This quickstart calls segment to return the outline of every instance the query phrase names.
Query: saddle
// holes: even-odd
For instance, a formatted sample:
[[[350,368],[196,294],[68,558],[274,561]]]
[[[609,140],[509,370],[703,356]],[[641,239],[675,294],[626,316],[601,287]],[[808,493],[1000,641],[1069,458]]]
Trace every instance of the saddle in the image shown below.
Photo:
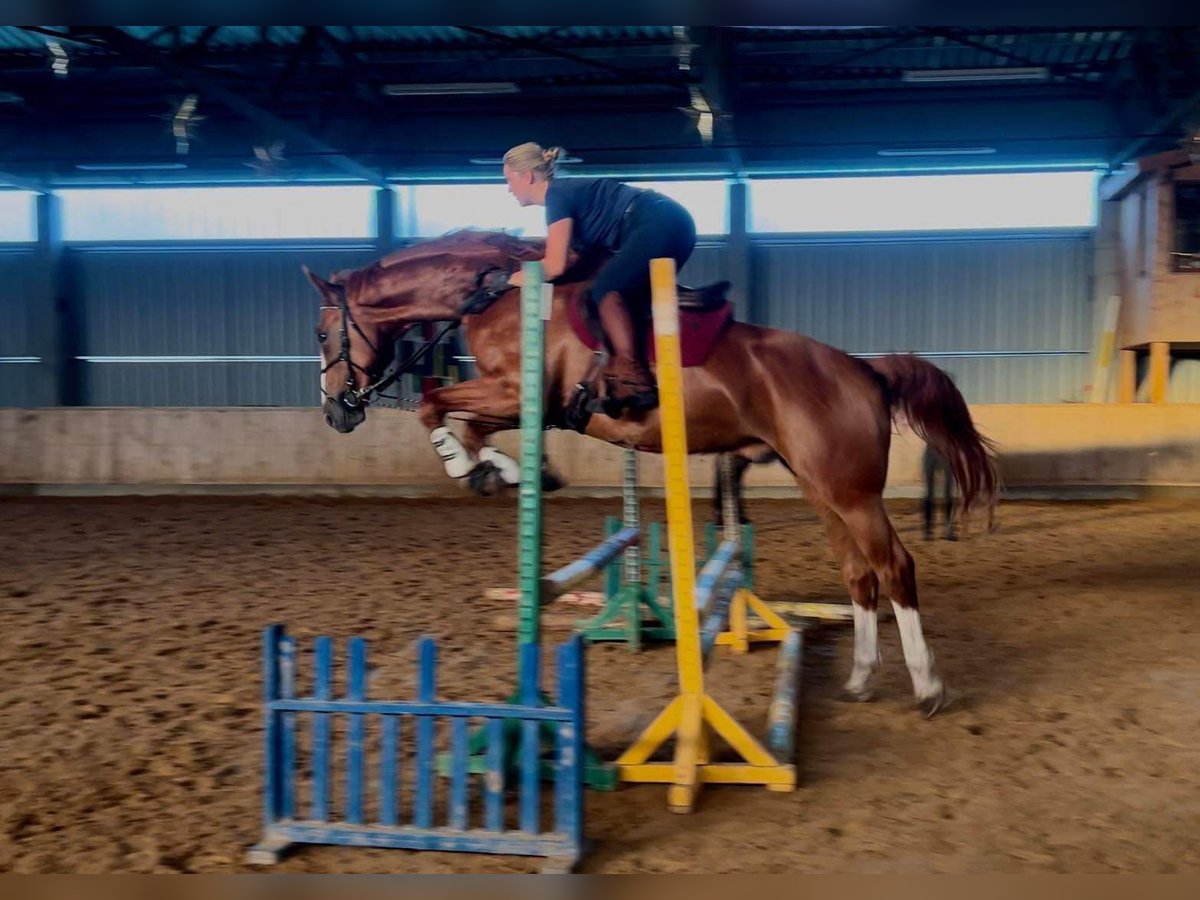
[[[730,281],[721,281],[701,287],[676,286],[679,307],[681,358],[683,368],[703,365],[733,318],[732,305],[727,296]],[[604,411],[604,401],[598,396],[596,385],[601,357],[597,355],[592,367],[582,381],[576,385],[572,396],[563,412],[561,426],[584,433],[592,414]],[[602,348],[601,330],[592,320],[583,295],[579,294],[568,304],[568,319],[575,335],[588,349],[598,353]],[[645,357],[653,368],[656,358],[652,321],[645,328],[646,338]]]
[[[701,312],[718,310],[729,303],[727,295],[731,284],[727,279],[704,286],[695,288],[683,285],[677,285],[677,293],[680,310],[692,310]]]
[[[700,287],[677,286],[680,317],[682,366],[689,367],[703,365],[733,317],[732,305],[727,296],[731,283],[727,280]],[[580,341],[594,352],[602,348],[597,329],[593,327],[582,294],[569,303],[568,315],[572,329]],[[652,324],[646,331],[646,358],[652,365],[656,358]]]

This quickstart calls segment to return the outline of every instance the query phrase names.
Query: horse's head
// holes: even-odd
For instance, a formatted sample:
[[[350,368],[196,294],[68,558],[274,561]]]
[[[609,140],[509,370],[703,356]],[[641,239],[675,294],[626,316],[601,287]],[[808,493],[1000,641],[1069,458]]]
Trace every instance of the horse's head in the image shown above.
[[[361,269],[341,271],[324,280],[305,267],[305,273],[322,298],[316,334],[321,347],[323,408],[327,423],[340,433],[348,433],[364,421],[367,407],[385,367],[392,359],[396,340],[412,325],[433,322],[457,322],[463,317],[467,303],[479,294],[483,277],[494,270],[513,271],[522,260],[541,257],[541,248],[503,233],[465,230],[407,248]]]

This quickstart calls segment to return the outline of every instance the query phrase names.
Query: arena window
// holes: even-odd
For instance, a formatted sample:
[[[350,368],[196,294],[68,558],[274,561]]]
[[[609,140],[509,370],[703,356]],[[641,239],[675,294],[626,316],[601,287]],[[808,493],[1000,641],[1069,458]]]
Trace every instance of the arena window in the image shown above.
[[[375,237],[374,188],[369,186],[304,185],[298,186],[198,187],[71,189],[60,191],[63,201],[64,240],[81,242],[335,239]]]
[[[544,210],[540,207],[520,207],[502,183],[444,183],[400,186],[396,191],[398,204],[397,227],[401,236],[424,238],[435,237],[455,229],[466,227],[496,230],[502,229],[524,237],[545,237]]]
[[[456,228],[471,227],[506,230],[525,237],[545,237],[544,209],[540,207],[520,207],[508,193],[506,185],[500,183],[411,184],[398,188],[397,230],[401,236],[424,238],[438,236]],[[692,214],[696,221],[698,233],[702,235],[724,235],[727,231],[727,189],[721,180],[643,181],[629,179],[628,184],[652,189],[681,202]]]
[[[972,174],[833,177],[751,180],[749,184],[750,231],[771,233],[917,232],[1089,228],[1095,226],[1097,207],[1095,171],[1064,171]]]
[[[0,242],[11,243],[29,243],[37,240],[36,211],[36,194],[28,191],[0,191]]]

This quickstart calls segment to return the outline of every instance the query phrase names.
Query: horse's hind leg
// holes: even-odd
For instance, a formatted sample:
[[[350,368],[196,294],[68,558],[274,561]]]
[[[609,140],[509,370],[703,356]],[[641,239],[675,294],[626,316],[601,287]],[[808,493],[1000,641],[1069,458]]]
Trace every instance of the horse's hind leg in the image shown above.
[[[882,592],[891,599],[899,628],[903,650],[918,706],[927,716],[931,716],[943,706],[946,696],[944,684],[936,669],[934,657],[925,640],[920,619],[914,562],[888,520],[881,496],[876,495],[847,506],[839,504],[836,510],[865,558],[878,577]]]
[[[739,525],[751,524],[745,510],[743,484],[745,471],[753,464],[764,464],[779,459],[776,453],[766,444],[755,444],[731,454],[733,461],[733,485]],[[713,511],[714,521],[718,527],[724,527],[724,480],[721,476],[721,458],[726,454],[720,454],[714,462],[714,480]]]
[[[881,662],[878,646],[877,611],[879,585],[878,578],[859,549],[849,530],[838,514],[822,501],[813,499],[810,491],[810,500],[825,524],[831,544],[840,564],[842,577],[852,601],[855,640],[852,672],[844,687],[847,696],[855,700],[866,701],[874,697],[871,682]]]
[[[722,472],[722,460],[727,456],[731,456],[732,468],[732,490],[734,495],[731,505],[735,507],[739,524],[750,524],[745,512],[742,488],[742,480],[746,469],[752,464],[751,460],[740,454],[719,454],[714,460],[713,519],[719,529],[725,527],[725,479]]]

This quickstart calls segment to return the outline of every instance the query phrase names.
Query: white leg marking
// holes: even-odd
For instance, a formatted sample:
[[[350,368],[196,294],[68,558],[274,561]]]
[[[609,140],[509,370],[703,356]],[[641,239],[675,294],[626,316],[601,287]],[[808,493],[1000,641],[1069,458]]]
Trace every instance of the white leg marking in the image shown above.
[[[511,486],[520,484],[520,468],[518,463],[512,458],[495,448],[490,446],[482,448],[478,456],[481,461],[490,462],[496,467],[505,483]]]
[[[430,432],[430,440],[439,456],[443,462],[446,473],[452,478],[456,479],[464,477],[470,472],[474,465],[469,453],[458,438],[446,426],[441,426]]]
[[[912,679],[915,696],[919,702],[940,696],[944,689],[942,681],[936,671],[933,654],[926,644],[921,627],[919,611],[903,608],[893,601],[893,606],[900,633],[905,660]]]
[[[879,665],[880,659],[878,644],[877,615],[874,609],[868,611],[858,604],[852,604],[855,636],[853,669],[849,679],[845,686],[847,691],[857,696],[865,696],[869,694],[869,683]]]

